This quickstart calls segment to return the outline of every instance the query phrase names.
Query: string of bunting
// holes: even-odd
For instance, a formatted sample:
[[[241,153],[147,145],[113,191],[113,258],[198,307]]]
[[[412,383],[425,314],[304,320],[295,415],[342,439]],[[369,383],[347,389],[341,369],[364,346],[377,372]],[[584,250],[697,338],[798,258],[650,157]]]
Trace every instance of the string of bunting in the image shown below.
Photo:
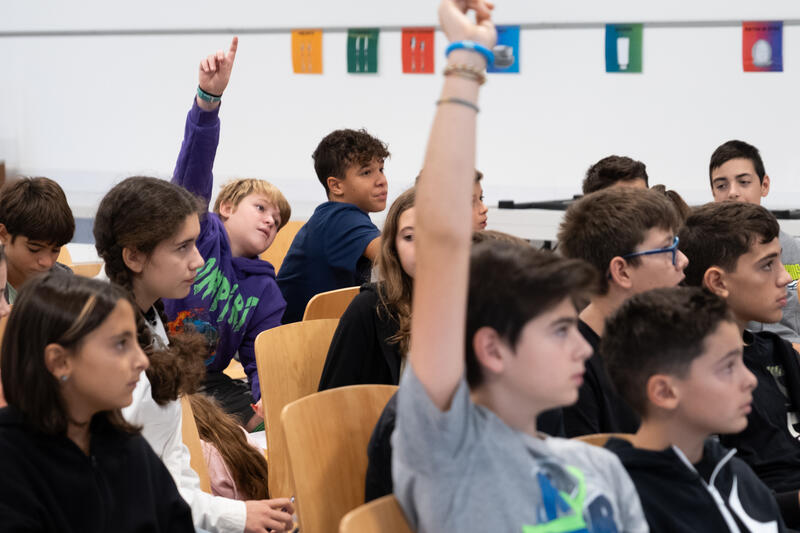
[[[748,21],[742,23],[742,64],[744,72],[783,72],[783,23],[779,21]],[[607,24],[605,28],[605,61],[606,73],[643,73],[643,24]],[[433,74],[435,70],[435,32],[433,28],[402,28],[401,44],[402,72],[406,74]],[[347,72],[355,75],[379,73],[379,28],[353,28],[348,30],[347,41]],[[292,31],[292,61],[294,74],[323,74],[323,29],[299,29]],[[496,61],[486,69],[490,73],[520,73],[520,25],[497,26],[498,41],[494,51]]]

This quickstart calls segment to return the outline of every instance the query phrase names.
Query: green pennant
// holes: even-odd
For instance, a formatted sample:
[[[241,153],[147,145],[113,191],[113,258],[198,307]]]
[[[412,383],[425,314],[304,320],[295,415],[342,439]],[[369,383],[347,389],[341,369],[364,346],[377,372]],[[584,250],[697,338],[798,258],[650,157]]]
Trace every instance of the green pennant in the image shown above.
[[[348,29],[347,54],[348,73],[353,73],[357,74],[366,73],[377,73],[378,67],[378,53],[379,29],[375,28],[361,28],[357,29]]]

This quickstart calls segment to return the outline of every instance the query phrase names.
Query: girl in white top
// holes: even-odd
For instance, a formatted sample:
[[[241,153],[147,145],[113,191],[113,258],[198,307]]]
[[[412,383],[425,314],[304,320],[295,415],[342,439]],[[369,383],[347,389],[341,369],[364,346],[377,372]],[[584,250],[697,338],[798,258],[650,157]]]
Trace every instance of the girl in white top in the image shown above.
[[[190,466],[188,449],[182,444],[180,394],[194,392],[205,372],[204,359],[214,332],[206,332],[210,341],[198,334],[169,337],[164,326],[162,298],[183,298],[188,294],[197,272],[204,262],[195,245],[200,229],[199,215],[204,208],[191,193],[164,180],[145,177],[131,177],[112,188],[99,205],[94,225],[94,234],[98,253],[105,263],[105,273],[112,282],[128,289],[149,327],[139,329],[139,341],[150,357],[150,368],[142,376],[133,394],[133,403],[122,412],[129,422],[143,426],[142,434],[165,463],[181,493],[191,507],[195,527],[213,532],[228,533],[282,531],[291,530],[293,507],[289,499],[238,501],[209,495],[200,489],[198,476]]]

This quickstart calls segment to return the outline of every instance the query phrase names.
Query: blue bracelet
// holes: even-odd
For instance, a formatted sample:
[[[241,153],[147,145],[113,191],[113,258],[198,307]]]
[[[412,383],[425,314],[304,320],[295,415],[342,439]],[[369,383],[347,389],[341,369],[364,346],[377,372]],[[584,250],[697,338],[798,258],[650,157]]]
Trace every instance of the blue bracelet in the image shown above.
[[[492,65],[494,62],[494,53],[486,47],[476,42],[465,40],[463,41],[458,41],[451,43],[447,48],[445,54],[448,57],[452,51],[459,49],[465,49],[477,52],[484,56],[488,65]]]
[[[206,92],[201,89],[198,84],[197,93],[198,97],[203,100],[209,103],[216,103],[221,101],[221,95],[215,95]]]

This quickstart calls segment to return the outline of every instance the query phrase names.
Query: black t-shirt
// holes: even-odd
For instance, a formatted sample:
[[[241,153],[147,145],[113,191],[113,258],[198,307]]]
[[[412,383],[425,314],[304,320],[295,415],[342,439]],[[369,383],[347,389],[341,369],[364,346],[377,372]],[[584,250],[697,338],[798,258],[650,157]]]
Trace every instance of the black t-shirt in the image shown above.
[[[585,322],[578,320],[578,329],[595,352],[586,362],[584,381],[580,388],[578,401],[574,405],[563,408],[566,437],[570,437],[599,433],[635,433],[638,429],[640,422],[638,415],[629,407],[617,393],[607,373],[602,357],[598,351],[600,338]]]

